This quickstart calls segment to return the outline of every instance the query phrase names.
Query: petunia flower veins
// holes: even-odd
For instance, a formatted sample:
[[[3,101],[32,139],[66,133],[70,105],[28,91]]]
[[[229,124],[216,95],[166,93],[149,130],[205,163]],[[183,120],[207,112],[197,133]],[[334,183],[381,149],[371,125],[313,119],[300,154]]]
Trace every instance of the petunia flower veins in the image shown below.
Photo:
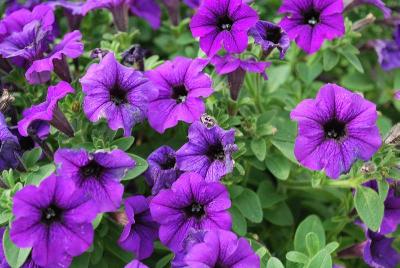
[[[308,0],[304,0],[300,1],[296,0],[284,0],[278,12],[289,14],[283,18],[279,24],[288,34],[291,39],[296,41],[296,42],[303,50],[309,54],[311,54],[319,50],[325,39],[330,40],[344,35],[345,30],[343,14],[343,0],[326,0],[322,1]]]
[[[195,172],[204,177],[206,181],[218,181],[227,174],[233,171],[234,164],[232,157],[233,152],[237,151],[237,147],[235,143],[235,129],[225,130],[217,125],[208,128],[200,122],[198,121],[190,125],[188,137],[190,141],[184,145],[176,152],[177,167],[183,171],[190,171]]]
[[[295,142],[294,154],[300,163],[312,170],[320,170],[324,169],[327,175],[332,178],[338,178],[340,174],[348,172],[354,162],[358,159],[368,161],[379,148],[382,142],[377,125],[376,127],[377,116],[376,105],[359,95],[334,84],[327,84],[321,88],[316,98],[303,100],[291,113],[291,119],[298,122],[298,135]]]
[[[129,136],[135,124],[144,120],[147,115],[149,99],[154,99],[158,93],[154,87],[142,73],[131,68],[126,67],[117,62],[113,53],[108,53],[99,63],[91,65],[84,76],[80,80],[84,94],[83,109],[86,115],[91,122],[95,122],[103,118],[107,120],[109,127],[113,130],[124,129],[125,136]]]
[[[120,181],[128,170],[133,168],[135,164],[131,157],[124,152],[118,149],[108,152],[98,151],[94,153],[90,153],[82,149],[77,150],[71,149],[59,149],[55,154],[54,159],[55,163],[59,165],[58,173],[64,180],[73,180],[78,188],[82,189],[85,193],[93,199],[98,208],[99,212],[105,212],[114,211],[118,209],[122,200],[122,196],[124,191],[124,187]]]
[[[135,253],[136,259],[141,260],[147,258],[152,254],[154,241],[158,238],[158,225],[152,218],[149,207],[149,198],[137,195],[128,198],[124,200],[125,208],[125,213],[127,222],[124,227],[123,231],[118,241],[119,245],[126,250]]]
[[[231,205],[228,193],[224,185],[218,182],[206,182],[201,176],[196,173],[184,173],[172,186],[170,189],[160,191],[151,201],[150,206],[151,214],[154,220],[160,224],[159,235],[161,242],[175,252],[179,252],[183,250],[183,242],[189,232],[192,228],[197,230],[202,229],[223,229],[227,230],[231,228],[232,221],[228,210]]]
[[[194,37],[199,37],[200,47],[209,57],[213,56],[223,47],[230,53],[241,53],[247,48],[248,40],[247,32],[258,20],[258,13],[241,0],[204,0],[190,22],[190,28]]]
[[[146,75],[157,89],[159,93],[157,98],[152,99],[149,105],[149,111],[151,111],[148,116],[149,122],[152,127],[159,132],[162,133],[168,128],[176,126],[179,120],[187,123],[191,123],[200,119],[201,114],[205,113],[205,106],[202,98],[210,96],[213,92],[212,85],[212,81],[210,77],[201,71],[206,67],[208,61],[204,59],[191,59],[182,57],[178,57],[171,61],[167,61],[162,65],[153,70],[148,71]]]
[[[10,231],[11,240],[19,247],[32,247],[32,259],[37,265],[45,267],[64,267],[59,264],[65,263],[65,260],[83,253],[89,248],[93,241],[94,233],[92,223],[96,216],[97,211],[95,205],[80,190],[76,189],[73,181],[61,179],[52,174],[51,176],[41,182],[38,187],[30,185],[25,187],[16,193],[13,199],[13,212],[15,219],[12,223]]]

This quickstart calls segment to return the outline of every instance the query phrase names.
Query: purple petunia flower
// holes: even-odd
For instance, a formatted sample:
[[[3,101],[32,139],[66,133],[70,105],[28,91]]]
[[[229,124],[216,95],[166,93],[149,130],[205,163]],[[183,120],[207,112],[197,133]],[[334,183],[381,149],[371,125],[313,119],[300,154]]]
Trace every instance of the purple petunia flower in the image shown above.
[[[132,261],[125,266],[125,268],[148,268],[148,266],[144,265],[144,264],[137,260],[134,260]]]
[[[396,100],[400,100],[400,90],[397,90],[394,95],[394,97]]]
[[[325,39],[330,40],[344,35],[345,31],[343,12],[343,0],[328,0],[324,1],[306,0],[302,1],[292,0],[285,0],[279,10],[280,13],[289,13],[290,15],[283,18],[280,25],[288,34],[291,39],[296,41],[297,44],[305,51],[309,54],[311,54],[319,50]]]
[[[200,37],[200,48],[210,57],[214,56],[223,46],[229,53],[241,53],[246,49],[248,42],[247,32],[258,20],[257,12],[240,0],[204,0],[195,14],[190,23],[191,31],[194,37]]]
[[[66,96],[67,94],[74,93],[74,90],[69,83],[62,81],[57,84],[57,85],[49,87],[47,94],[46,101],[40,104],[35,105],[23,111],[23,119],[18,122],[18,129],[20,134],[25,137],[31,134],[37,135],[37,133],[30,133],[36,129],[29,126],[39,121],[44,121],[48,122],[56,128],[64,133],[69,136],[73,136],[74,132],[72,128],[67,120],[64,115],[58,107],[58,102]]]
[[[298,134],[295,144],[294,153],[298,161],[303,165],[312,170],[320,170],[324,169],[327,175],[332,178],[338,178],[340,174],[348,172],[354,162],[358,159],[365,160],[369,160],[378,149],[382,143],[378,127],[376,126],[377,116],[376,105],[360,96],[334,84],[327,84],[321,88],[316,98],[303,100],[291,113],[291,119],[298,122]]]
[[[152,187],[152,195],[156,195],[163,189],[168,189],[172,186],[173,182],[175,182],[182,172],[176,167],[176,153],[171,147],[167,146],[162,146],[150,154],[147,160],[149,167],[145,174],[146,180],[148,184]]]
[[[391,233],[396,231],[397,227],[400,223],[400,197],[397,192],[397,182],[392,180],[388,180],[390,187],[386,198],[384,204],[385,209],[384,212],[384,216],[380,227],[378,233],[383,235]],[[378,187],[377,182],[375,180],[365,183],[364,185],[373,189],[378,192]]]
[[[270,62],[258,62],[254,59],[243,60],[233,55],[228,54],[224,56],[215,55],[211,60],[211,63],[215,66],[217,74],[222,75],[227,74],[228,78],[228,83],[232,99],[237,100],[241,88],[243,84],[246,72],[258,73],[262,75],[265,80],[269,79],[268,78],[265,72],[266,70],[271,64]]]
[[[206,67],[208,61],[204,59],[192,59],[181,57],[176,57],[173,62],[167,61],[162,65],[153,70],[148,71],[146,75],[157,88],[159,92],[158,97],[151,100],[148,110],[152,111],[148,116],[150,125],[158,132],[163,133],[166,129],[177,125],[178,121],[183,121],[187,123],[191,123],[200,119],[201,114],[205,113],[205,106],[202,97],[209,97],[213,92],[212,85],[212,81],[210,77],[201,71]]]
[[[192,171],[197,173],[204,177],[206,181],[218,181],[225,175],[232,172],[234,164],[232,158],[232,153],[238,150],[235,144],[235,132],[233,128],[227,131],[216,125],[208,128],[200,122],[198,121],[190,126],[188,135],[189,139],[189,142],[183,145],[176,153],[177,166],[181,171]]]
[[[184,3],[191,8],[193,8],[194,9],[199,7],[202,0],[184,0]]]
[[[0,171],[6,170],[12,168],[16,168],[19,162],[17,158],[20,153],[20,146],[17,137],[12,134],[8,128],[4,117],[2,113],[0,113]]]
[[[204,242],[204,236],[208,232],[204,230],[200,230],[190,229],[187,236],[183,242],[183,249],[182,251],[175,254],[174,258],[171,263],[171,267],[174,268],[182,268],[187,267],[187,265],[184,259],[186,255],[194,245]]]
[[[45,58],[33,61],[32,65],[28,69],[25,75],[27,80],[32,84],[38,84],[43,83],[51,79],[51,73],[54,69],[61,79],[67,81],[71,81],[71,79],[66,61],[66,57],[73,59],[78,58],[82,54],[84,49],[83,44],[81,41],[82,35],[77,29],[76,31],[66,34],[61,42],[57,45],[55,47],[51,53]]]
[[[255,43],[260,45],[266,56],[270,54],[274,48],[278,49],[280,53],[280,59],[284,58],[286,52],[290,45],[290,40],[287,34],[280,26],[270,22],[266,21],[258,21],[254,27],[249,30],[249,34],[254,38]]]
[[[60,1],[48,2],[47,4],[54,8],[58,7],[62,8],[66,17],[68,21],[69,26],[71,30],[76,30],[80,28],[80,25],[83,18],[86,14],[85,15],[84,8],[85,2],[83,1],[74,2],[72,1],[58,0]]]
[[[400,68],[400,25],[397,25],[393,35],[393,40],[373,40],[369,42],[375,50],[377,54],[379,62],[383,70],[388,71],[395,69]]]
[[[151,214],[154,220],[160,224],[159,234],[161,242],[170,248],[175,252],[179,252],[183,250],[183,242],[191,228],[198,230],[201,229],[230,229],[232,224],[231,217],[228,210],[231,205],[228,193],[224,185],[218,182],[207,182],[199,175],[195,173],[185,173],[172,185],[171,189],[163,190],[151,200],[150,206]]]
[[[3,248],[3,243],[2,243],[5,230],[5,228],[4,227],[0,227],[0,242],[1,240],[0,247],[0,268],[10,268],[5,257],[4,251]]]
[[[122,200],[122,196],[124,191],[124,187],[120,181],[128,170],[134,168],[135,162],[131,157],[121,150],[117,149],[110,152],[104,152],[100,151],[93,153],[89,153],[83,149],[76,150],[70,149],[60,149],[55,153],[54,160],[59,166],[58,173],[62,178],[67,180],[72,179],[78,187],[94,200],[98,208],[99,212],[107,212],[114,211],[118,209]]]
[[[260,257],[254,252],[249,243],[245,238],[239,238],[232,232],[224,230],[210,230],[205,233],[204,242],[192,246],[184,259],[188,266],[192,268],[232,267],[260,268]]]
[[[149,199],[143,196],[132,196],[124,200],[125,206],[125,213],[128,221],[123,230],[118,242],[121,247],[126,250],[135,253],[136,259],[141,260],[147,258],[153,253],[153,243],[158,237],[158,224],[152,220],[149,208]]]
[[[144,19],[150,24],[152,28],[156,29],[160,27],[160,23],[161,11],[159,6],[155,0],[88,0],[83,8],[85,14],[86,13],[91,10],[105,8],[111,11],[114,18],[114,22],[119,30],[123,31],[127,31],[128,21],[128,14],[129,10],[135,15]]]
[[[32,259],[38,265],[46,267],[58,267],[72,257],[80,255],[88,249],[92,243],[94,234],[92,223],[96,216],[96,207],[82,192],[75,188],[74,183],[70,180],[64,180],[52,175],[41,182],[38,187],[32,186],[26,186],[21,190],[16,193],[13,199],[13,211],[15,219],[12,223],[10,233],[11,240],[19,247],[32,247]]]
[[[94,64],[90,66],[87,72],[80,80],[83,92],[85,95],[83,103],[83,109],[86,115],[91,122],[95,122],[104,117],[108,121],[108,125],[113,131],[123,127],[125,136],[129,136],[135,124],[144,120],[147,116],[148,104],[148,100],[157,97],[157,90],[149,83],[148,79],[144,77],[142,73],[131,68],[126,67],[117,62],[113,53],[108,53],[99,64]]]

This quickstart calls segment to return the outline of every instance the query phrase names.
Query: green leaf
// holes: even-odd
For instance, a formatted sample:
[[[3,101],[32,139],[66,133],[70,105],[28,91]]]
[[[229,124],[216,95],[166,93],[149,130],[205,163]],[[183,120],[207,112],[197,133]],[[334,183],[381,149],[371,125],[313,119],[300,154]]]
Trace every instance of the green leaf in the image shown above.
[[[307,263],[309,259],[308,256],[300,252],[296,251],[291,251],[286,254],[286,258],[290,261],[296,263]]]
[[[287,159],[280,154],[273,153],[268,155],[265,161],[265,163],[270,172],[277,178],[281,180],[286,180],[289,176],[290,172],[291,164]]]
[[[253,139],[251,142],[250,146],[252,151],[259,161],[263,161],[265,159],[266,155],[266,151],[267,151],[266,147],[266,143],[265,139]]]
[[[246,220],[240,211],[236,206],[232,206],[229,211],[232,217],[232,228],[234,232],[241,236],[245,236],[247,232],[247,222]]]
[[[329,253],[324,249],[323,249],[317,253],[310,261],[305,267],[306,268],[332,268],[332,259]]]
[[[326,249],[328,253],[331,254],[339,247],[339,243],[337,242],[331,242],[325,246],[325,251]]]
[[[300,223],[296,231],[294,241],[294,247],[296,251],[299,251],[305,253],[307,252],[306,242],[305,244],[307,234],[311,232],[313,232],[317,235],[319,242],[320,246],[325,246],[325,233],[324,229],[320,220],[317,216],[313,215],[309,216],[304,220]]]
[[[279,259],[275,257],[271,257],[268,261],[266,268],[284,268],[283,264],[282,263]]]
[[[130,149],[133,144],[135,140],[136,139],[132,136],[128,136],[130,137],[123,137],[113,141],[111,145],[114,146],[115,146],[124,151],[126,151]]]
[[[345,49],[341,51],[341,53],[355,68],[358,72],[363,73],[364,73],[364,70],[362,65],[357,55],[348,51],[346,51]]]
[[[368,228],[375,232],[378,231],[383,218],[384,212],[384,204],[377,192],[372,189],[368,187],[363,187],[361,186],[357,188],[356,193],[354,197],[354,204],[357,211],[362,221],[366,224]]]
[[[228,189],[230,196],[231,199],[235,199],[240,195],[243,193],[244,189],[242,186],[238,185],[232,185],[228,187]]]
[[[23,265],[26,260],[30,254],[31,250],[30,248],[19,248],[15,245],[12,242],[9,235],[9,228],[6,228],[6,229],[3,236],[3,242],[2,240],[5,257],[8,263],[12,268],[18,268]]]
[[[47,164],[42,166],[37,170],[37,171],[29,173],[25,173],[22,175],[21,176],[26,183],[27,184],[39,185],[43,180],[51,175],[55,170],[56,169],[54,164]]]
[[[389,185],[387,181],[385,180],[377,180],[379,196],[380,196],[382,202],[384,202],[385,201],[388,194],[389,189]]]
[[[280,226],[291,226],[294,222],[292,213],[290,209],[287,205],[286,202],[282,202],[270,208],[266,209],[264,209],[264,219],[265,219],[274,224]]]
[[[277,193],[275,188],[271,182],[269,181],[262,181],[259,186],[257,190],[257,196],[258,194],[263,209],[268,208],[269,208],[280,202],[285,200],[286,196],[282,194]]]
[[[321,247],[318,236],[313,232],[311,232],[306,235],[306,245],[307,251],[309,256],[314,256],[321,248]]]
[[[91,254],[86,252],[86,253],[83,254],[74,258],[72,263],[71,264],[70,268],[77,268],[88,267],[89,265],[90,260],[90,256]]]
[[[24,153],[22,157],[22,160],[24,164],[28,169],[34,166],[39,160],[42,154],[42,149],[39,147],[37,147],[33,149]]]
[[[334,50],[330,49],[327,49],[323,51],[323,67],[325,71],[329,71],[333,69],[338,63],[340,58],[339,56]]]
[[[171,254],[169,254],[165,256],[158,260],[158,262],[156,264],[155,268],[162,268],[167,267],[171,260],[172,260],[174,256],[171,252]]]
[[[148,167],[148,164],[146,160],[138,156],[133,154],[129,154],[135,161],[136,164],[134,168],[128,171],[124,177],[123,180],[130,180],[136,178],[146,171]]]
[[[262,210],[260,201],[256,193],[251,190],[247,188],[245,188],[241,194],[235,199],[233,201],[244,217],[254,223],[261,223],[263,218],[263,212]]]

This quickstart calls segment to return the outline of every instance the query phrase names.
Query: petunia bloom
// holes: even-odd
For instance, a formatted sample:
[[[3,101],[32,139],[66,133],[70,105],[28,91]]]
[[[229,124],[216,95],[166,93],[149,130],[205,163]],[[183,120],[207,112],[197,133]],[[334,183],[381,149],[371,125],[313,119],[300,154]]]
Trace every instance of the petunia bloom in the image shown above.
[[[283,18],[279,24],[288,34],[291,39],[296,41],[296,42],[303,50],[309,54],[311,54],[319,50],[325,39],[330,40],[344,35],[345,31],[343,12],[343,0],[328,0],[324,1],[306,0],[302,1],[292,0],[284,0],[282,5],[279,10],[280,13],[288,13],[289,15]]]
[[[228,83],[232,99],[237,100],[241,88],[243,84],[246,72],[259,73],[266,81],[268,78],[265,72],[266,70],[271,64],[270,62],[258,62],[254,59],[250,59],[244,60],[237,57],[233,55],[228,54],[224,56],[215,55],[211,60],[211,63],[215,66],[217,74],[222,75],[227,74],[228,78]]]
[[[258,19],[258,13],[241,0],[204,0],[190,22],[191,31],[193,36],[200,38],[200,48],[210,57],[214,56],[223,46],[229,53],[241,53],[247,48],[248,40],[247,31],[257,23]]]
[[[200,122],[198,121],[190,125],[188,137],[190,141],[184,145],[176,152],[177,167],[183,171],[192,171],[197,173],[204,177],[206,181],[218,181],[227,174],[233,171],[234,164],[232,157],[233,152],[237,151],[237,147],[235,144],[235,129],[225,130],[217,125],[208,128]]]
[[[150,206],[151,214],[154,220],[160,224],[159,235],[161,242],[170,248],[175,252],[179,252],[183,250],[183,242],[189,232],[192,228],[196,230],[203,229],[224,229],[229,230],[232,224],[231,217],[228,210],[231,205],[228,192],[223,184],[216,182],[207,182],[199,175],[195,173],[184,173],[172,186],[170,189],[160,191],[151,201]]]
[[[99,151],[91,154],[83,149],[76,150],[72,149],[59,149],[55,154],[54,159],[55,163],[59,165],[58,173],[64,180],[73,180],[78,188],[82,189],[85,193],[93,199],[98,208],[98,212],[108,212],[117,210],[119,208],[124,190],[124,186],[120,182],[127,171],[135,166],[134,160],[123,151],[118,149],[108,152]]]
[[[0,171],[6,170],[12,168],[16,168],[19,162],[17,158],[20,154],[20,145],[16,136],[11,133],[7,125],[4,117],[2,113],[0,113]]]
[[[46,100],[42,103],[31,107],[23,111],[23,119],[18,122],[18,128],[19,132],[22,136],[37,135],[37,133],[31,133],[36,128],[31,128],[32,124],[42,121],[48,122],[56,128],[64,133],[69,136],[73,136],[74,132],[68,121],[64,115],[61,111],[58,106],[58,102],[62,99],[69,94],[74,93],[74,90],[69,83],[62,81],[57,84],[58,85],[48,87],[48,90]]]
[[[383,235],[391,233],[396,231],[397,227],[400,223],[400,197],[397,192],[398,182],[391,180],[387,180],[390,184],[387,196],[384,202],[384,216],[381,223],[378,233]],[[372,180],[364,184],[364,185],[373,189],[378,192],[378,186],[376,181]]]
[[[141,260],[147,258],[152,254],[154,241],[158,238],[158,225],[151,217],[149,206],[149,199],[143,196],[134,196],[127,198],[124,202],[127,222],[118,241],[119,245],[126,250],[135,253],[136,259]]]
[[[148,109],[148,100],[156,97],[158,93],[156,89],[149,83],[148,79],[144,77],[142,73],[131,68],[126,67],[117,62],[113,53],[108,53],[101,61],[100,63],[91,65],[84,76],[80,80],[83,92],[85,95],[83,103],[83,109],[86,115],[91,122],[95,122],[104,117],[108,122],[109,127],[113,130],[124,129],[125,136],[130,136],[133,126],[146,118]]]
[[[97,210],[93,203],[79,190],[75,186],[71,180],[64,180],[53,175],[41,182],[38,187],[30,185],[25,187],[16,193],[13,199],[13,211],[15,219],[12,223],[10,233],[11,240],[19,247],[32,247],[32,259],[37,265],[47,267],[57,267],[72,257],[80,255],[88,249],[92,243],[94,234],[92,222],[95,219]]]
[[[149,105],[150,112],[148,116],[150,125],[157,131],[162,133],[167,129],[176,126],[179,120],[187,123],[191,123],[200,119],[201,114],[205,113],[205,106],[202,98],[210,96],[213,92],[212,85],[212,81],[210,77],[201,71],[206,67],[208,61],[204,59],[191,59],[182,57],[178,57],[171,61],[167,61],[162,65],[153,70],[148,71],[146,75],[157,89],[159,93],[157,98],[152,99]]]
[[[156,195],[163,189],[168,189],[172,186],[173,182],[175,182],[182,172],[176,167],[176,153],[171,147],[167,146],[162,146],[150,154],[147,160],[149,167],[145,174],[146,180],[148,184],[152,187],[152,195]]]
[[[378,57],[378,60],[381,66],[384,71],[389,71],[400,68],[400,25],[398,25],[395,30],[393,36],[393,40],[373,40],[369,42],[375,50]]]
[[[254,252],[249,243],[245,238],[238,238],[234,233],[224,230],[210,230],[205,233],[204,242],[193,245],[184,259],[188,266],[186,267],[197,268],[228,267],[231,268],[237,267],[256,268],[260,268],[260,257]]]
[[[280,53],[280,59],[283,59],[290,45],[290,40],[287,34],[280,26],[270,22],[266,21],[258,21],[254,27],[249,30],[249,35],[253,37],[256,44],[260,45],[263,51],[265,56],[270,54],[274,48],[278,49]]]
[[[295,142],[294,154],[299,162],[303,165],[312,170],[320,170],[324,169],[327,175],[332,178],[338,178],[340,174],[348,172],[354,162],[358,159],[366,161],[370,159],[379,148],[382,142],[377,125],[376,127],[377,116],[376,105],[360,96],[334,84],[327,84],[321,88],[316,98],[303,100],[291,113],[291,119],[298,122],[298,135]]]
[[[78,30],[80,27],[81,22],[84,16],[86,15],[84,11],[84,7],[85,3],[83,0],[81,1],[75,1],[77,2],[72,1],[58,0],[59,1],[50,2],[46,3],[50,6],[54,8],[58,7],[62,8],[66,17],[68,21],[69,28],[72,30]]]
[[[150,24],[152,28],[156,29],[160,27],[160,23],[161,11],[159,6],[155,0],[88,0],[83,8],[85,14],[86,13],[91,10],[105,8],[111,11],[112,15],[113,13],[114,22],[118,30],[123,31],[127,31],[128,23],[128,16],[129,10],[135,15],[144,19]]]
[[[184,259],[186,255],[194,245],[204,242],[204,237],[207,232],[206,230],[200,230],[190,229],[187,236],[183,242],[183,250],[175,254],[174,258],[171,263],[171,267],[174,268],[182,268],[187,267],[187,265]]]

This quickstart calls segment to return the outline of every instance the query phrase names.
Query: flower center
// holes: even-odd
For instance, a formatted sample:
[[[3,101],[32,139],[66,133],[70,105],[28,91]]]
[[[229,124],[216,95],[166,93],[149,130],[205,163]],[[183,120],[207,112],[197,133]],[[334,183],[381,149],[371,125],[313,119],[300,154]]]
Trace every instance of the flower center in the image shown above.
[[[80,174],[85,178],[92,177],[99,178],[103,172],[104,168],[95,161],[93,160],[91,160],[88,164],[80,168]]]
[[[325,137],[328,139],[332,139],[339,140],[345,136],[346,134],[346,124],[336,119],[333,119],[324,124],[323,128],[324,128]]]
[[[313,8],[303,13],[304,23],[307,24],[311,25],[313,27],[317,24],[319,23],[320,19],[320,12],[317,11]]]
[[[176,161],[175,157],[171,156],[168,156],[166,160],[166,161],[161,164],[160,165],[161,169],[163,170],[167,170],[171,169],[175,167]]]
[[[184,209],[187,216],[190,217],[194,217],[198,219],[200,219],[205,213],[203,205],[202,205],[198,203],[192,203],[192,204]]]
[[[229,267],[225,265],[218,262],[218,263],[215,264],[214,268],[225,268]]]
[[[225,158],[225,153],[223,147],[221,143],[217,143],[219,144],[210,145],[206,154],[209,158],[209,159],[214,160],[224,160]]]
[[[119,105],[127,102],[126,97],[127,93],[126,91],[121,89],[117,84],[116,86],[114,86],[110,92],[111,101],[117,105]]]
[[[45,224],[45,225],[49,225],[55,222],[60,220],[62,215],[62,210],[58,207],[57,206],[52,204],[48,207],[43,209],[42,210],[41,222]]]
[[[279,43],[282,36],[282,34],[281,29],[277,28],[272,28],[274,29],[268,29],[266,32],[266,40],[267,40],[275,44],[277,44]]]
[[[233,21],[226,15],[224,16],[219,18],[217,22],[217,24],[218,28],[222,31],[227,30],[225,31],[230,31],[232,27],[233,23]]]
[[[185,101],[187,96],[188,92],[185,86],[183,85],[172,86],[172,95],[171,97],[176,100],[177,103],[181,103]]]

